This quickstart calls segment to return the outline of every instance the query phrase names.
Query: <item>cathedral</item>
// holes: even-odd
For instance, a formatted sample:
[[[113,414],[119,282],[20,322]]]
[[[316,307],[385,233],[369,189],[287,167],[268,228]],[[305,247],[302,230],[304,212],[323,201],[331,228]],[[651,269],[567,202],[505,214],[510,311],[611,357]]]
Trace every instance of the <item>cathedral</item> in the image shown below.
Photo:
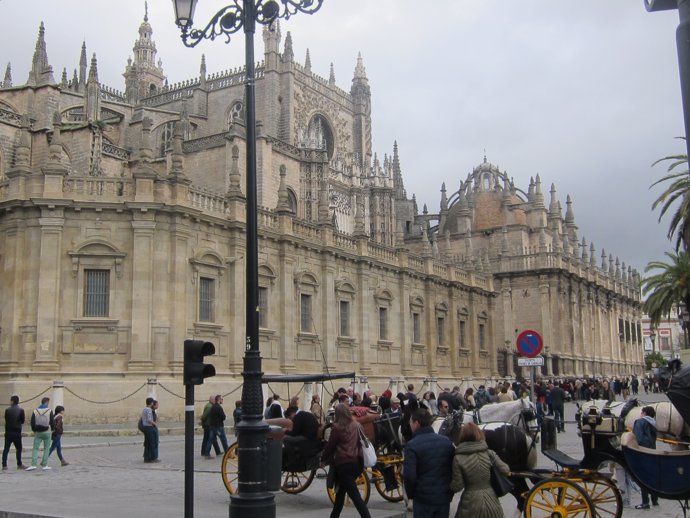
[[[418,387],[470,386],[528,375],[517,363],[516,338],[525,329],[539,332],[544,344],[542,376],[557,377],[641,374],[643,367],[639,274],[580,235],[570,197],[565,198],[565,214],[555,186],[546,189],[537,175],[524,190],[485,157],[475,168],[442,184],[435,214],[405,192],[401,154],[396,144],[380,158],[372,148],[371,88],[362,56],[357,56],[349,89],[337,85],[332,68],[328,78],[312,71],[308,51],[303,64],[294,57],[292,35],[277,25],[263,30],[263,57],[256,71],[260,349],[266,374],[352,372],[377,392],[402,382]],[[88,57],[85,43],[71,80],[65,67],[60,78],[49,63],[46,29],[41,23],[28,79],[16,82],[8,65],[0,91],[0,395],[21,394],[23,401],[47,388],[62,387],[72,417],[106,421],[138,411],[145,396],[139,391],[135,404],[126,398],[144,384],[158,383],[160,399],[171,398],[166,414],[181,417],[183,340],[193,338],[214,342],[216,377],[206,380],[207,388],[224,394],[240,385],[245,338],[245,107],[243,67],[210,73],[202,57],[197,75],[178,84],[169,83],[158,55],[151,24],[146,14],[124,68],[124,92],[99,82],[96,54]]]

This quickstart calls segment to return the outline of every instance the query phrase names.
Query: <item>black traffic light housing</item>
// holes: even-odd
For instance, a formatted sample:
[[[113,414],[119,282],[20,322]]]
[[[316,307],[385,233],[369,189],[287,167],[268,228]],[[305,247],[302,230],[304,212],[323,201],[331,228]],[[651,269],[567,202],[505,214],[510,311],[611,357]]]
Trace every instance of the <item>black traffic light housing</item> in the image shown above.
[[[204,378],[215,376],[215,367],[211,364],[203,364],[204,357],[215,354],[215,347],[213,343],[201,340],[193,340],[189,339],[184,341],[184,366],[183,375],[184,385],[198,385],[203,384]]]

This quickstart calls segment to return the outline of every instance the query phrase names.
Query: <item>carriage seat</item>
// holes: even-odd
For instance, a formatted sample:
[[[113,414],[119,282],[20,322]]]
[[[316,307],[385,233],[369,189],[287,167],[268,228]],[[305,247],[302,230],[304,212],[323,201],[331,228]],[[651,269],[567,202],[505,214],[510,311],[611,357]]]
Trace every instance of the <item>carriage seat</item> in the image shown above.
[[[581,461],[577,460],[558,449],[547,449],[542,451],[543,454],[558,465],[564,468],[576,469],[580,468]]]

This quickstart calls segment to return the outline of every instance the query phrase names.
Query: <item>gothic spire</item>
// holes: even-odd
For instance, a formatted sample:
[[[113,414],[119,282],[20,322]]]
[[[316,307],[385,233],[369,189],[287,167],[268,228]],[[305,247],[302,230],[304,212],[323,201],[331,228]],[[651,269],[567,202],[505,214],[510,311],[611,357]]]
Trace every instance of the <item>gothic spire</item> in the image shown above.
[[[85,40],[82,45],[81,50],[79,64],[79,85],[83,87],[86,83],[87,79],[86,72],[87,74],[87,57]]]
[[[567,195],[566,202],[567,210],[566,208],[565,222],[569,224],[575,223],[574,222],[574,212],[572,208],[572,201],[570,195]]]
[[[282,59],[286,62],[290,62],[294,61],[294,55],[292,38],[290,30],[288,31],[286,37],[284,46],[284,50]]]
[[[363,60],[360,52],[358,55],[357,62],[354,74],[353,82],[358,81],[358,80],[367,83],[368,81],[366,74],[366,70],[363,64]]]
[[[330,68],[329,85],[331,86],[335,86],[336,80],[334,70],[334,66],[332,62],[331,61]]]
[[[66,67],[63,67],[62,75],[61,76],[60,87],[64,89],[66,89],[68,85],[68,83]]]
[[[304,68],[307,73],[311,73],[311,65],[310,52],[308,47],[306,51],[305,63]]]
[[[555,217],[559,215],[558,208],[558,203],[556,190],[554,182],[553,184],[552,182],[550,190],[550,197],[549,212],[550,216]]]
[[[99,82],[98,78],[97,63],[96,55],[97,54],[93,53],[91,60],[89,71],[88,80],[89,83],[93,83],[93,82],[97,83]]]
[[[27,85],[32,86],[38,86],[55,83],[53,76],[53,70],[48,61],[45,38],[45,28],[43,22],[41,22],[38,36],[32,62],[32,68],[29,74]]]
[[[9,62],[8,62],[5,73],[4,78],[3,85],[4,89],[12,86],[12,84],[11,63]]]
[[[397,141],[394,141],[394,145],[392,161],[393,178],[394,188],[396,195],[397,199],[406,199],[406,193],[402,176],[399,155]]]

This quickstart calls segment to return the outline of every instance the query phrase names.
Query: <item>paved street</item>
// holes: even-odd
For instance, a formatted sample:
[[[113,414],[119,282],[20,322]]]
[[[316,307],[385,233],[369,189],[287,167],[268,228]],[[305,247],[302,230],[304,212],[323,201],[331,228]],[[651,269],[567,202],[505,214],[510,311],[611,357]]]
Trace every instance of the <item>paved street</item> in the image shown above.
[[[125,436],[115,437],[82,435],[63,437],[64,453],[71,465],[61,468],[55,456],[51,457],[52,470],[28,472],[15,470],[11,456],[9,470],[0,473],[0,516],[23,516],[18,512],[34,516],[101,518],[120,517],[136,518],[154,515],[168,517],[183,516],[184,498],[183,439],[179,436],[163,436],[161,440],[161,464],[143,464],[142,457],[142,436]],[[204,460],[197,456],[195,460],[195,517],[228,516],[228,496],[220,477],[220,459]],[[325,492],[325,479],[316,479],[311,487],[301,495],[290,495],[280,492],[276,493],[277,516],[306,518],[328,516],[332,507]],[[624,510],[624,517],[670,518],[683,516],[677,502],[662,500],[660,506],[652,511],[641,511],[628,508]],[[405,516],[403,505],[385,502],[373,488],[369,506],[374,517]],[[558,434],[559,448],[575,458],[582,458],[582,447],[573,423],[567,425],[566,434]],[[513,497],[507,496],[501,499],[507,517],[518,516]],[[572,421],[577,407],[571,403],[566,406],[566,419]],[[31,438],[25,438],[24,464],[29,461]],[[539,467],[554,468],[552,461],[540,456]],[[347,508],[342,517],[358,516],[353,508]],[[647,401],[663,400],[665,396],[642,396]],[[640,502],[639,494],[632,494],[632,505]],[[453,514],[460,498],[456,498],[452,506]],[[197,437],[196,452],[201,447]]]

